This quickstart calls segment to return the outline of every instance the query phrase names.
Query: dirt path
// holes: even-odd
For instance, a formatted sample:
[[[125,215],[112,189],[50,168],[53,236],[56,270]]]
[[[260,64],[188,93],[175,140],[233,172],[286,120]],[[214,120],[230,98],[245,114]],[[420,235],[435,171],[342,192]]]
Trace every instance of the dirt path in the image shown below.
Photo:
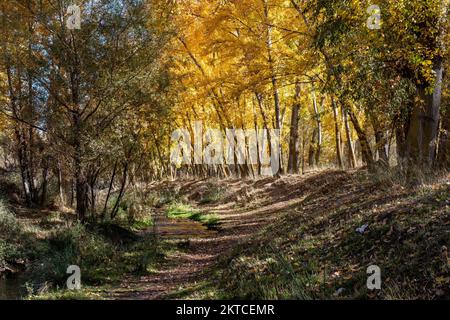
[[[144,232],[155,232],[160,242],[170,242],[172,247],[177,249],[177,244],[185,246],[184,250],[176,250],[168,254],[158,270],[148,275],[137,277],[127,277],[122,283],[118,289],[114,290],[111,297],[115,299],[164,299],[173,298],[175,293],[194,288],[209,277],[208,271],[218,262],[220,256],[225,255],[237,245],[251,236],[266,219],[257,218],[253,215],[244,215],[236,220],[236,210],[218,208],[214,211],[221,219],[220,230],[209,230],[199,222],[186,219],[169,219],[161,209],[154,218],[155,227]]]
[[[200,206],[200,211],[214,214],[220,218],[220,231],[207,230],[202,224],[188,219],[171,219],[166,216],[164,210],[160,209],[155,218],[156,230],[152,229],[147,232],[155,232],[161,242],[172,242],[173,247],[177,249],[177,243],[182,243],[187,246],[181,251],[177,250],[167,255],[163,264],[159,266],[158,271],[142,277],[130,277],[125,279],[120,288],[114,291],[111,297],[119,299],[165,299],[177,297],[174,293],[195,288],[203,281],[210,280],[208,272],[220,258],[227,255],[234,248],[241,243],[247,243],[261,228],[270,224],[287,210],[298,207],[310,190],[314,190],[319,182],[308,184],[303,183],[308,175],[299,180],[295,179],[277,180],[271,178],[251,183],[251,189],[247,184],[237,181],[234,186],[232,182],[228,183],[228,197],[218,204]],[[198,190],[205,186],[200,182],[191,182],[182,187],[183,193],[189,195],[196,194]],[[341,177],[341,173],[336,173],[337,177]]]
[[[193,286],[204,278],[206,270],[213,264],[221,250],[211,243],[216,243],[219,233],[216,231],[209,230],[200,223],[187,219],[172,219],[167,217],[162,209],[154,216],[154,223],[155,227],[144,232],[154,232],[160,242],[170,242],[175,249],[178,243],[184,244],[187,248],[181,251],[177,250],[165,257],[164,262],[159,266],[159,270],[145,276],[139,277],[129,277],[124,280],[120,288],[114,292],[113,298],[122,299],[162,299],[167,298],[171,294],[182,289],[186,289]]]

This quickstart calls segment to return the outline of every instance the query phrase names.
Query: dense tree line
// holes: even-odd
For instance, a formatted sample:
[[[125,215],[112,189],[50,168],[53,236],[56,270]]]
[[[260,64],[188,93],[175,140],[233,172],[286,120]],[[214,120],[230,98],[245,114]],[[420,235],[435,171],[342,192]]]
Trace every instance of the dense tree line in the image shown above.
[[[80,29],[67,29],[68,5],[67,1],[11,1],[2,3],[1,67],[2,83],[2,121],[6,122],[4,134],[7,138],[2,150],[14,159],[13,164],[17,167],[23,188],[23,194],[28,206],[46,204],[50,179],[57,181],[61,202],[76,207],[79,219],[84,221],[88,214],[94,215],[97,207],[96,194],[99,187],[110,181],[110,193],[113,185],[119,184],[120,192],[110,214],[114,216],[126,185],[137,171],[149,165],[145,161],[148,128],[166,115],[168,103],[167,89],[168,81],[165,50],[171,31],[168,26],[164,26],[169,8],[155,2],[127,1],[84,1],[82,7],[82,25]]]
[[[378,1],[378,8],[373,9],[371,1],[293,0],[187,1],[125,0],[80,1],[82,21],[80,29],[71,30],[66,27],[69,3],[65,1],[14,1],[1,3],[0,92],[0,118],[3,167],[16,172],[21,184],[23,197],[29,206],[46,205],[56,194],[61,204],[75,208],[80,220],[116,215],[119,204],[128,187],[146,181],[182,175],[255,177],[261,174],[261,163],[251,164],[247,153],[244,163],[210,165],[200,164],[178,166],[170,161],[171,132],[178,128],[187,128],[193,138],[195,123],[202,120],[205,126],[219,128],[225,136],[226,129],[279,129],[280,149],[268,151],[281,153],[280,174],[304,172],[308,168],[333,165],[342,168],[354,168],[364,164],[370,169],[393,167],[414,178],[417,173],[450,168],[449,122],[450,88],[447,73],[449,66],[449,0],[418,0]],[[100,204],[98,193],[101,189],[103,193]],[[368,26],[375,21],[375,29]]]
[[[362,163],[371,169],[379,167],[395,166],[409,174],[448,167],[448,83],[445,72],[448,61],[448,51],[445,45],[449,40],[448,1],[380,1],[376,7],[369,1],[292,1],[245,0],[241,1],[203,1],[198,3],[184,2],[177,18],[180,51],[186,53],[177,57],[177,74],[183,87],[182,100],[177,106],[181,110],[195,109],[194,113],[181,111],[177,113],[179,126],[201,119],[220,128],[233,127],[273,127],[281,130],[282,172],[297,173],[306,167],[334,164],[340,167],[354,168]],[[249,175],[256,171],[225,168],[220,173]],[[379,24],[373,28],[369,25],[375,22]]]

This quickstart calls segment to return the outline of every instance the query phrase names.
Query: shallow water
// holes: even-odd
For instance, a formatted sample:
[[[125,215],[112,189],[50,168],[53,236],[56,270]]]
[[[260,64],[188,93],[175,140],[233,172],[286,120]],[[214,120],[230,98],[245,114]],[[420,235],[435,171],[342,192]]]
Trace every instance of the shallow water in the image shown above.
[[[155,227],[147,229],[147,232],[151,232],[156,234],[159,237],[166,240],[179,240],[201,238],[207,238],[217,233],[216,231],[208,230],[205,226],[198,222],[182,218],[178,219],[172,218],[168,218],[164,213],[159,215],[156,215],[154,223]],[[27,278],[24,273],[19,273],[5,278],[0,277],[0,300],[20,300],[27,296],[25,285]]]
[[[20,274],[14,275],[7,278],[0,278],[0,300],[20,300],[25,296],[26,292],[25,284],[26,280],[24,276]]]
[[[210,230],[199,222],[184,218],[169,218],[163,214],[160,215],[156,215],[154,218],[155,229],[153,229],[158,236],[165,239],[180,239],[203,238],[207,238],[211,236],[217,232]]]

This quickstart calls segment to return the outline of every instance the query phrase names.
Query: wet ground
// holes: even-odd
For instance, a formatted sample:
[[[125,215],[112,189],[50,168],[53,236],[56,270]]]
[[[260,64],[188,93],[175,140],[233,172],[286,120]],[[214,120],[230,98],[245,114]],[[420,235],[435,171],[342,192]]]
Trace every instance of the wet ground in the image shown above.
[[[158,240],[177,248],[178,244],[183,244],[184,250],[175,250],[166,255],[164,263],[159,266],[157,270],[146,276],[125,278],[120,287],[108,292],[108,298],[117,299],[167,299],[182,298],[183,292],[189,292],[208,282],[212,281],[211,272],[215,264],[219,261],[220,257],[224,257],[243,241],[247,241],[263,225],[267,225],[273,217],[262,212],[254,211],[243,208],[239,209],[234,207],[213,205],[202,207],[202,211],[221,216],[218,230],[210,230],[199,222],[183,218],[177,219],[167,217],[163,209],[157,213],[154,219],[154,227],[143,232],[151,232],[156,234]]]
[[[117,299],[163,299],[170,293],[195,282],[200,279],[204,270],[212,264],[218,254],[205,249],[205,247],[199,244],[209,242],[217,237],[218,231],[209,230],[199,222],[187,219],[178,219],[168,218],[165,213],[161,211],[154,218],[154,227],[142,232],[145,233],[155,233],[159,242],[171,242],[175,248],[177,243],[183,242],[188,244],[187,249],[182,252],[176,251],[168,255],[159,270],[148,275],[140,277],[132,277],[126,278],[118,289],[114,290],[111,297]]]
[[[24,275],[19,274],[15,274],[7,277],[0,278],[0,300],[20,300],[26,293],[25,284],[26,280]]]

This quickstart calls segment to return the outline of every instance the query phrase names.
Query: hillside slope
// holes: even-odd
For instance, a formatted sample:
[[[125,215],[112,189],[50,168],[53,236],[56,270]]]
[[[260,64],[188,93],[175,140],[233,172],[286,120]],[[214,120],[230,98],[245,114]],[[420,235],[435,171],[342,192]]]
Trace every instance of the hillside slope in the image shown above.
[[[134,231],[139,239],[127,245],[116,244],[102,234],[73,223],[73,213],[32,211],[13,206],[16,215],[0,223],[7,230],[11,224],[23,226],[33,246],[18,241],[16,253],[25,248],[24,260],[37,261],[30,266],[49,265],[43,280],[64,283],[66,264],[79,258],[79,252],[84,252],[81,261],[84,272],[83,291],[74,293],[63,290],[44,291],[34,298],[121,299],[172,299],[176,298],[229,299],[450,299],[450,262],[448,251],[450,244],[450,180],[448,176],[433,184],[414,188],[404,187],[389,177],[371,176],[364,170],[350,172],[327,170],[297,176],[251,180],[232,179],[222,180],[189,180],[155,183],[143,190],[149,203],[153,204],[145,219],[152,215],[154,222]],[[382,289],[378,291],[368,291],[366,270],[369,265],[377,265],[381,270]],[[6,232],[0,238],[6,237],[5,243],[12,243],[13,234]],[[69,250],[67,257],[70,261],[55,259]],[[26,253],[32,249],[36,251],[31,256]],[[4,261],[14,260],[6,255]]]
[[[255,182],[227,181],[184,183],[179,190],[180,194],[197,203],[201,211],[216,214],[221,222],[221,236],[236,237],[237,244],[219,254],[220,261],[211,280],[212,287],[205,288],[203,293],[213,297],[232,298],[293,298],[308,299],[317,298],[450,299],[450,263],[448,252],[450,242],[449,179],[443,179],[440,183],[416,188],[406,188],[389,180],[381,181],[363,172],[323,171],[300,176],[287,176],[277,180],[270,178]],[[381,291],[368,291],[366,285],[367,277],[366,270],[371,264],[381,267],[382,287]],[[202,293],[194,290],[189,293],[194,297],[202,297]]]

